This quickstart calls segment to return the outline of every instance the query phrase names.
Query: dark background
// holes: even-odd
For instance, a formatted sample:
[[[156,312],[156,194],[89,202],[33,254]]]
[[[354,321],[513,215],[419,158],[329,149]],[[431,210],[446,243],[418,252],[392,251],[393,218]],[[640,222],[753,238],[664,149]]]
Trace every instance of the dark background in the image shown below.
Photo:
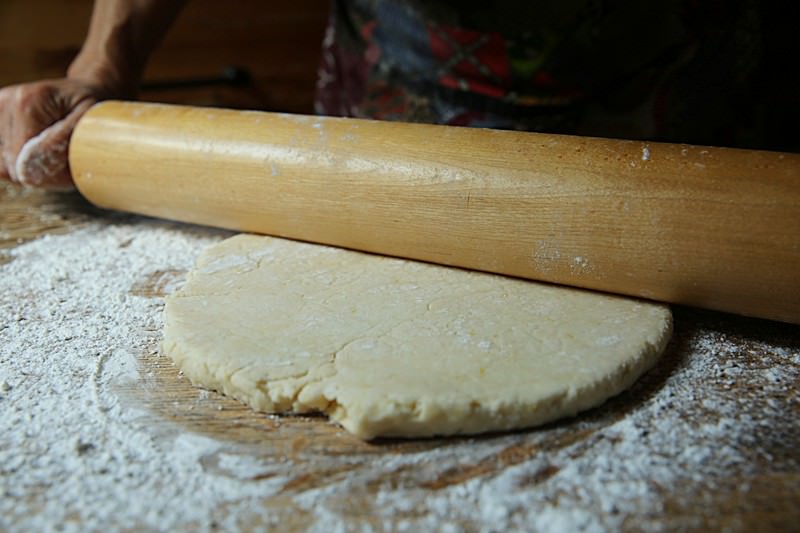
[[[190,0],[177,23],[149,63],[141,96],[143,100],[201,105],[311,113],[320,45],[328,12],[328,2],[321,0],[237,0],[231,3],[212,0]],[[759,67],[741,102],[741,109],[733,109],[726,122],[735,124],[745,134],[725,137],[721,144],[743,147],[799,152],[800,94],[800,32],[797,27],[800,20],[800,2],[763,1],[757,3],[762,25]],[[91,10],[92,0],[1,0],[0,5],[0,85],[61,76],[82,42]]]

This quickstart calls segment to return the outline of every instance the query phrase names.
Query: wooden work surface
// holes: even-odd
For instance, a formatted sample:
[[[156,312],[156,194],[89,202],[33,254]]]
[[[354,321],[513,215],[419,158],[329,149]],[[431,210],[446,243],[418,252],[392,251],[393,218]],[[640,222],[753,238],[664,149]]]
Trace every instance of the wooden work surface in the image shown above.
[[[800,332],[797,326],[675,307],[675,335],[660,363],[629,391],[580,417],[532,430],[479,437],[363,443],[321,417],[280,417],[257,414],[236,402],[212,392],[199,393],[155,347],[139,356],[139,380],[118,388],[119,398],[144,410],[153,428],[170,427],[177,432],[199,435],[218,441],[220,448],[199,460],[204,471],[226,476],[221,452],[254,459],[262,467],[237,480],[248,485],[285,477],[279,488],[260,500],[260,512],[239,512],[233,523],[246,530],[267,526],[276,531],[293,531],[321,524],[316,516],[298,501],[313,494],[350,529],[395,530],[439,522],[414,522],[432,514],[433,502],[447,492],[452,502],[462,489],[465,507],[449,524],[465,531],[488,530],[486,510],[473,520],[469,512],[482,488],[509,471],[520,471],[507,490],[520,494],[522,508],[508,508],[496,528],[520,528],[517,516],[541,494],[556,494],[546,503],[551,509],[580,502],[589,522],[631,530],[794,530],[800,520],[800,406],[796,378],[800,364]],[[651,452],[660,467],[643,465],[637,479],[615,477],[615,469],[609,470],[608,488],[641,483],[650,497],[639,506],[635,497],[604,508],[604,496],[587,494],[578,477],[571,486],[566,475],[572,461],[590,465],[586,475],[596,477],[605,453],[619,445],[614,428],[629,420],[641,425],[637,438],[663,431],[657,417],[641,417],[656,401],[664,416],[687,426],[676,429],[675,436],[693,434],[685,428],[697,427],[701,437],[705,426],[723,420],[713,405],[734,403],[742,409],[723,418],[740,425],[740,430],[720,431],[702,461],[684,458],[680,441],[665,447],[653,439]],[[88,205],[76,194],[47,194],[0,186],[0,267],[14,260],[13,248],[44,235],[68,233],[89,223],[103,222],[111,216]],[[130,287],[130,295],[157,300],[184,271],[153,269]],[[716,358],[703,379],[684,371],[698,357]],[[229,521],[230,508],[219,507],[207,530]],[[764,388],[759,380],[774,367],[779,367],[775,385]],[[543,523],[521,521],[525,530],[541,528]],[[403,491],[406,506],[392,499]],[[659,399],[667,389],[672,396],[669,403]],[[696,438],[686,446],[703,448]],[[736,450],[734,462],[725,451]],[[549,484],[559,483],[555,493]]]

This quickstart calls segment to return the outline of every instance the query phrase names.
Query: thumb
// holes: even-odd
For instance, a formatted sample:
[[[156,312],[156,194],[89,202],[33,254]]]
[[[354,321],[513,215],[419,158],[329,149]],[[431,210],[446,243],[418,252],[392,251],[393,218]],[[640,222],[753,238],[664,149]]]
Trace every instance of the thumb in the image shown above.
[[[73,186],[68,163],[68,153],[69,141],[73,130],[78,121],[95,101],[87,100],[77,106],[64,118],[54,123],[37,135],[25,142],[17,156],[13,174],[18,182],[26,186],[68,189]]]

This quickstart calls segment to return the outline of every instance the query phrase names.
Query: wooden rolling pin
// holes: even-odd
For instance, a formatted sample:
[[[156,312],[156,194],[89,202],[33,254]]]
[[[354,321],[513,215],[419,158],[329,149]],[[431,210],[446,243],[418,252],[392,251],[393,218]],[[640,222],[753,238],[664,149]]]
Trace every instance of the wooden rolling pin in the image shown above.
[[[80,193],[98,206],[189,222],[286,237],[532,279],[797,323],[800,317],[800,155],[780,153],[491,130],[106,101],[93,107],[77,125],[70,146],[71,170]]]

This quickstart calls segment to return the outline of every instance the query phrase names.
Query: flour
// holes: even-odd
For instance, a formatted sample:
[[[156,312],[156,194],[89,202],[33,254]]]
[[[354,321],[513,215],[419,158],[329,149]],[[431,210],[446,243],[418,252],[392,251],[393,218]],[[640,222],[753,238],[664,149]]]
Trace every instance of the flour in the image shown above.
[[[13,166],[8,167],[15,181],[28,186],[47,186],[54,189],[72,189],[67,184],[58,185],[53,181],[68,175],[67,166],[68,138],[79,117],[83,115],[93,102],[89,101],[83,101],[64,118],[52,124],[41,132],[25,142],[20,151]]]
[[[753,331],[734,337],[713,314],[676,310],[676,339],[662,362],[625,396],[573,420],[532,431],[484,437],[447,440],[402,453],[391,451],[332,456],[323,449],[295,457],[223,442],[168,421],[142,402],[119,393],[120,386],[156,387],[144,356],[156,357],[162,324],[162,298],[141,296],[130,289],[149,276],[190,269],[200,251],[228,234],[127,216],[106,216],[65,235],[47,236],[4,252],[10,258],[0,268],[0,449],[0,531],[103,531],[109,529],[213,531],[246,528],[256,524],[270,530],[348,531],[352,530],[443,531],[609,531],[631,523],[646,531],[713,524],[714,516],[696,517],[697,522],[665,522],[666,509],[691,508],[691,500],[735,479],[742,481],[729,489],[745,501],[752,488],[749,481],[766,472],[797,472],[800,460],[789,443],[800,442],[797,395],[788,394],[800,379],[800,342],[786,334],[762,341]],[[317,485],[303,486],[301,476],[323,464],[339,468]],[[219,401],[214,393],[198,391],[197,402]],[[169,291],[176,284],[164,279]],[[698,328],[686,325],[700,319]]]

